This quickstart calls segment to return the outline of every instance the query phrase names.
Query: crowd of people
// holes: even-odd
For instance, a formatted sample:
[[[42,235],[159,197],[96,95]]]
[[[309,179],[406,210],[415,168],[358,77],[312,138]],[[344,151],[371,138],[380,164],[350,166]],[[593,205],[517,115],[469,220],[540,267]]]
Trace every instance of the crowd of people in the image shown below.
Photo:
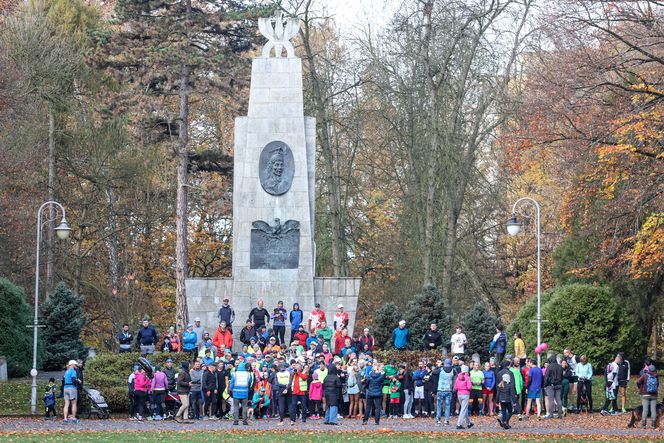
[[[502,326],[498,326],[489,347],[492,357],[483,363],[466,354],[467,339],[460,324],[447,341],[433,323],[423,338],[424,350],[439,350],[450,344],[449,357],[431,361],[421,360],[415,368],[394,360],[383,362],[374,359],[375,340],[367,328],[358,336],[348,336],[348,316],[340,305],[330,329],[325,314],[318,304],[309,316],[305,327],[303,314],[297,303],[289,314],[280,302],[270,314],[259,300],[240,333],[242,350],[234,353],[231,329],[235,316],[226,299],[219,313],[220,325],[212,338],[205,330],[200,341],[197,333],[202,329],[198,320],[183,333],[181,351],[192,353],[191,363],[186,362],[176,371],[171,360],[164,369],[158,367],[151,382],[138,366],[130,377],[130,385],[134,392],[133,418],[142,421],[146,400],[152,394],[153,415],[157,420],[164,417],[164,392],[176,391],[182,401],[177,411],[172,411],[176,420],[230,418],[238,425],[240,418],[247,425],[248,417],[277,419],[279,423],[323,419],[325,424],[336,425],[340,417],[360,418],[365,425],[371,416],[378,425],[382,417],[397,418],[431,417],[439,424],[449,425],[451,416],[457,416],[456,427],[460,429],[473,427],[472,417],[480,415],[495,416],[501,427],[509,430],[512,415],[516,414],[519,420],[526,420],[533,415],[543,419],[562,418],[570,411],[593,411],[592,390],[593,367],[585,356],[577,356],[568,348],[562,355],[549,354],[541,368],[536,358],[527,358],[525,345],[519,333],[514,335],[514,355],[506,355],[508,338]],[[604,415],[625,412],[626,389],[631,375],[630,363],[620,353],[605,369],[605,403],[600,412]],[[646,365],[638,384],[646,408],[646,400],[656,399],[651,380],[658,380],[655,368]],[[391,341],[395,349],[406,349],[410,332],[402,319],[392,333]],[[286,319],[290,320],[292,333],[288,345],[285,339]],[[140,337],[153,335],[140,332]]]
[[[376,342],[367,327],[359,336],[348,335],[348,315],[340,304],[329,327],[324,313],[317,304],[307,318],[296,303],[289,314],[280,301],[270,314],[259,300],[239,334],[242,347],[234,352],[232,327],[236,315],[226,299],[219,311],[219,326],[212,336],[195,320],[180,336],[170,329],[157,349],[157,334],[146,319],[136,335],[136,343],[146,357],[157,351],[186,353],[191,357],[177,367],[169,357],[164,367],[157,366],[151,371],[137,364],[128,378],[131,420],[174,418],[178,421],[229,419],[236,425],[254,420],[274,419],[280,424],[322,419],[324,424],[334,426],[341,419],[361,419],[364,425],[372,419],[377,426],[382,419],[426,417],[446,427],[455,416],[457,429],[472,428],[474,416],[495,416],[501,428],[510,429],[513,414],[520,420],[562,418],[570,412],[593,411],[593,367],[586,357],[566,348],[562,354],[548,353],[542,366],[535,357],[529,358],[520,332],[513,335],[514,355],[507,355],[508,338],[502,326],[498,326],[488,347],[491,357],[484,362],[466,352],[468,340],[460,324],[447,339],[433,323],[422,338],[424,350],[440,351],[440,358],[421,360],[413,367],[399,360],[380,361],[373,356]],[[605,403],[599,412],[603,415],[624,414],[627,389],[632,374],[629,361],[620,353],[605,367]],[[637,385],[642,399],[644,428],[649,415],[654,427],[658,392],[658,376],[654,366],[647,362],[639,373]],[[407,348],[410,331],[401,320],[392,333],[391,341],[396,350]],[[118,337],[120,353],[133,346],[133,334],[125,327]],[[286,321],[291,325],[290,339],[286,340]]]

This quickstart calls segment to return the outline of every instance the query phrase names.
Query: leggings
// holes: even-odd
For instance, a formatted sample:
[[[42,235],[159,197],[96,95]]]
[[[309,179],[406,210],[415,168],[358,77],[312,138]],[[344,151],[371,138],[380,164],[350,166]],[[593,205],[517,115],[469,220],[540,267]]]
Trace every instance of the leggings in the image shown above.
[[[501,410],[501,417],[503,424],[508,425],[513,412],[513,406],[511,402],[500,402]]]
[[[581,409],[580,408],[581,401],[584,391],[588,401],[588,406],[591,413],[593,409],[592,388],[592,380],[579,380],[577,386],[577,410]]]
[[[410,389],[405,389],[404,392],[404,415],[410,415],[412,410],[413,402],[413,393]]]
[[[273,330],[276,338],[277,338],[277,345],[283,347],[285,343],[285,331],[286,327],[284,326],[273,326]]]
[[[147,397],[147,391],[135,390],[134,393],[134,415],[140,416],[142,417],[144,413],[144,408]]]
[[[365,410],[363,421],[366,422],[371,414],[372,408],[374,415],[375,423],[378,424],[380,423],[380,419],[382,403],[382,395],[377,397],[367,397],[367,404]]]
[[[204,415],[209,416],[207,415],[213,416],[215,412],[216,408],[216,396],[218,395],[213,392],[215,391],[205,391],[204,407],[204,411],[205,411]]]
[[[642,425],[645,426],[647,422],[648,412],[650,412],[651,421],[654,427],[656,423],[657,415],[657,400],[656,396],[642,396],[642,405],[643,409],[642,416]]]
[[[562,390],[561,395],[562,407],[566,409],[568,408],[568,401],[569,387],[570,383],[568,379],[564,378],[563,377],[562,384]]]
[[[163,404],[165,397],[165,391],[161,390],[156,390],[154,391],[153,392],[153,397],[156,408],[156,414],[159,416],[163,416]]]

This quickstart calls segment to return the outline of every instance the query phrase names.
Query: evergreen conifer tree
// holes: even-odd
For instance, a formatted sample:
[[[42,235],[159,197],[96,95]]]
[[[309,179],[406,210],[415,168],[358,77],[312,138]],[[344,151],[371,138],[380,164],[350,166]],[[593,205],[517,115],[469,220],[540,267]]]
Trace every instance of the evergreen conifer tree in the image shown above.
[[[394,328],[397,327],[398,322],[401,318],[401,313],[398,307],[392,303],[386,303],[377,310],[374,316],[373,329],[372,333],[375,340],[376,346],[382,349],[389,349],[392,347],[391,338],[391,334]]]
[[[423,350],[423,337],[427,330],[429,330],[432,323],[436,323],[439,331],[443,334],[444,337],[448,334],[451,324],[451,320],[444,303],[441,290],[435,285],[424,285],[420,293],[417,294],[408,302],[405,315],[406,327],[410,329],[409,349]],[[445,337],[442,341],[446,341]]]
[[[49,370],[62,369],[68,360],[85,358],[86,350],[81,340],[80,334],[88,318],[82,311],[82,298],[74,293],[61,282],[48,297],[42,308],[42,320],[45,327],[42,335],[44,355],[44,369]]]
[[[30,308],[26,302],[25,295],[20,288],[4,278],[0,278],[0,355],[7,357],[8,373],[10,377],[27,375],[32,363],[32,330],[25,326],[31,325],[33,321]]]
[[[489,360],[490,356],[489,350],[491,341],[496,332],[496,327],[499,323],[499,320],[492,316],[482,303],[477,303],[471,311],[462,319],[463,331],[467,338],[468,342],[466,346],[466,354],[471,355],[475,353],[479,354],[481,363]]]

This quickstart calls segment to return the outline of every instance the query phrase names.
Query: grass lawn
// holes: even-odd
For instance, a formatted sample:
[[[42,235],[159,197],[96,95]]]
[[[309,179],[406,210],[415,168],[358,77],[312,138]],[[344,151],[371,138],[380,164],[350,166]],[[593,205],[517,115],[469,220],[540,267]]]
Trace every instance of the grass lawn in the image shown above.
[[[32,379],[12,379],[7,382],[0,383],[0,410],[0,415],[23,415],[31,413],[31,399]],[[43,404],[42,400],[47,383],[38,381],[37,401],[38,411],[42,412]]]
[[[217,431],[164,431],[130,432],[101,432],[30,434],[14,434],[2,436],[4,442],[34,442],[39,443],[62,442],[151,442],[174,441],[181,443],[198,443],[217,442],[224,438],[234,442],[249,442],[253,443],[265,441],[286,442],[356,442],[360,441],[381,442],[423,442],[427,441],[485,443],[489,441],[493,443],[505,443],[517,441],[536,442],[560,442],[568,440],[570,436],[559,436],[545,437],[540,435],[514,434],[506,436],[495,433],[458,433],[446,435],[442,434],[406,432],[395,433],[385,432],[297,432],[285,431],[264,432],[246,431],[242,432],[224,431],[222,435]],[[597,436],[596,440],[585,434],[582,441],[623,441],[624,437]]]

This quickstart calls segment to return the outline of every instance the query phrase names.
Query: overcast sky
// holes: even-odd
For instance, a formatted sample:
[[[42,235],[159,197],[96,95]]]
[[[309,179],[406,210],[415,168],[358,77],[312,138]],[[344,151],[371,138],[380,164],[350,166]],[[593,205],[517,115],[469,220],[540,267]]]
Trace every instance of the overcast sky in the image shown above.
[[[341,34],[342,38],[348,33],[352,33],[354,29],[359,27],[364,28],[369,21],[374,29],[382,28],[391,17],[393,13],[399,5],[400,0],[327,0],[321,2],[329,12],[334,17]]]

